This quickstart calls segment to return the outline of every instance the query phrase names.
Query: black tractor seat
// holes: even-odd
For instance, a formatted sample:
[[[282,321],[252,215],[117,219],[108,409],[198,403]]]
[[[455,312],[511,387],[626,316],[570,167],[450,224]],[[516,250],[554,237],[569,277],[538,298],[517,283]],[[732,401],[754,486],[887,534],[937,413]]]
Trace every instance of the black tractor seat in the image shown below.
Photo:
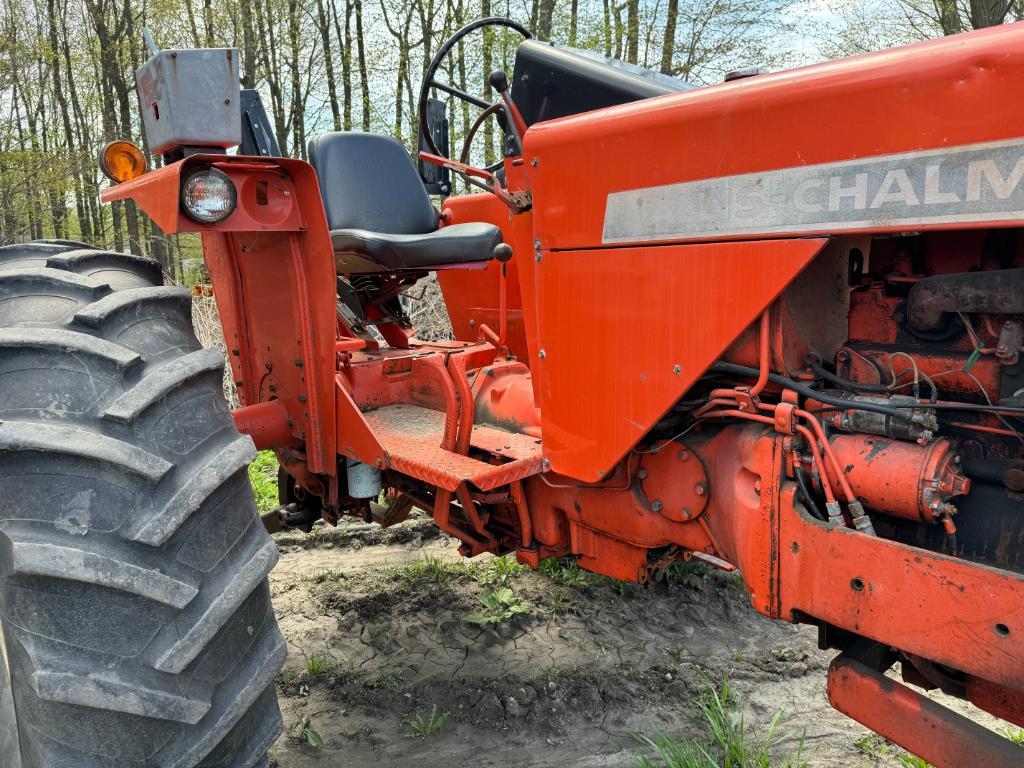
[[[500,229],[488,223],[464,223],[440,228],[437,214],[406,150],[392,137],[366,133],[337,132],[320,135],[309,143],[309,158],[317,172],[338,270],[341,274],[395,271],[427,271],[488,262],[502,239]]]

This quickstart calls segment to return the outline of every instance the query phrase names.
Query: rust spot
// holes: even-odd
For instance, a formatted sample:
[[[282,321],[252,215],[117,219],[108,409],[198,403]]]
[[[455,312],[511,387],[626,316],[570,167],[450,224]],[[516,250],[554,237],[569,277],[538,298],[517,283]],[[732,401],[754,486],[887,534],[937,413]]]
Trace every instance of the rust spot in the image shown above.
[[[800,549],[799,543],[797,541],[793,541],[791,547],[791,551],[795,554],[799,553]]]

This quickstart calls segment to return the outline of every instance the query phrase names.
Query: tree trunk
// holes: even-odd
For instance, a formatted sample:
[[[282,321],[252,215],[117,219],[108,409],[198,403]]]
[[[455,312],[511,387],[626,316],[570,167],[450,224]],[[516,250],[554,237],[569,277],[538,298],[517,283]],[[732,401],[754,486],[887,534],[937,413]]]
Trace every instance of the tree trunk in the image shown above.
[[[324,51],[324,62],[329,101],[332,113],[333,127],[335,131],[341,130],[341,114],[337,96],[337,90],[331,40],[328,12],[324,4],[324,0],[317,0],[317,15],[318,27]]]
[[[668,0],[668,5],[666,15],[666,23],[663,36],[660,70],[663,74],[671,75],[673,70],[673,58],[675,47],[675,40],[678,12],[678,0]]]
[[[370,101],[367,66],[366,62],[363,27],[363,17],[362,0],[354,0],[354,7],[356,26],[356,36],[360,84],[362,95],[362,130],[366,132],[370,131]]]
[[[555,4],[555,0],[539,0],[537,16],[536,30],[536,35],[539,40],[545,41],[549,41],[551,37],[553,21],[553,15]]]
[[[970,19],[973,30],[1002,24],[1006,18],[1011,6],[1010,0],[970,0]]]
[[[627,61],[634,64],[639,63],[639,0],[626,0],[627,20]]]

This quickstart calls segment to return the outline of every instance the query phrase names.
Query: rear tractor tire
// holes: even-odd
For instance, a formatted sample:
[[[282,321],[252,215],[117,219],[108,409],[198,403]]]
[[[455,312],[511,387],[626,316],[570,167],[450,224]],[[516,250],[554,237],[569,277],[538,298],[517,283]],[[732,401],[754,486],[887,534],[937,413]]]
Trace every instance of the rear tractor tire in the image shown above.
[[[190,297],[183,288],[163,287],[159,266],[151,261],[63,240],[0,247],[0,763],[6,768],[244,768],[266,765],[266,754],[282,725],[273,683],[287,652],[271,607],[267,576],[277,559],[276,547],[259,521],[246,467],[256,454],[251,439],[236,432],[221,390],[223,355],[200,347],[192,330]]]

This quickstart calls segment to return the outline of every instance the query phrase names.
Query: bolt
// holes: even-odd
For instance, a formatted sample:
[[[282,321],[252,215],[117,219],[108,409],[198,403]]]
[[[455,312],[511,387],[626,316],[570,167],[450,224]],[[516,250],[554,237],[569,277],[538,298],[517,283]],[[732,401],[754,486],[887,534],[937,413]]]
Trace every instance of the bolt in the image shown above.
[[[846,350],[842,350],[837,353],[837,360],[840,362],[846,362],[849,358],[849,354]]]
[[[678,363],[673,366],[673,372],[676,376],[677,375],[681,374],[681,367]]]
[[[226,105],[230,105],[231,101],[229,98],[224,100],[224,104]]]
[[[544,349],[540,349],[538,355],[540,359],[545,359],[547,355],[546,351]]]
[[[640,469],[637,473],[637,477],[641,480],[645,479],[648,475],[648,473],[646,469]]]
[[[662,508],[662,503],[658,500],[654,500],[651,504],[651,509],[655,512],[661,512]]]
[[[706,484],[701,482],[702,483],[697,483],[694,487],[694,492],[699,496],[705,496],[707,489]]]
[[[379,468],[382,466],[383,462],[381,458],[377,457],[375,460],[375,466]]]
[[[692,513],[688,507],[684,507],[681,511],[681,515],[684,520],[690,519]]]
[[[541,464],[542,468],[543,471],[547,471],[549,470],[551,465],[550,460],[545,458],[546,459],[543,459]]]
[[[537,167],[539,163],[538,159],[535,157],[531,159],[531,166],[533,167]]]
[[[306,394],[300,394],[298,397],[298,401],[301,403],[306,403],[308,399]]]
[[[747,409],[747,404],[744,402],[740,402],[738,405],[738,409],[741,411],[746,411]]]
[[[761,482],[759,479],[754,481],[754,490],[755,494],[760,495],[761,491]]]
[[[689,457],[689,453],[685,450],[681,450],[678,456],[680,461],[687,461]]]
[[[469,322],[470,327],[474,327],[476,323],[475,319],[470,319]]]
[[[296,359],[294,364],[298,367],[303,367],[304,365],[304,360],[300,359]]]

